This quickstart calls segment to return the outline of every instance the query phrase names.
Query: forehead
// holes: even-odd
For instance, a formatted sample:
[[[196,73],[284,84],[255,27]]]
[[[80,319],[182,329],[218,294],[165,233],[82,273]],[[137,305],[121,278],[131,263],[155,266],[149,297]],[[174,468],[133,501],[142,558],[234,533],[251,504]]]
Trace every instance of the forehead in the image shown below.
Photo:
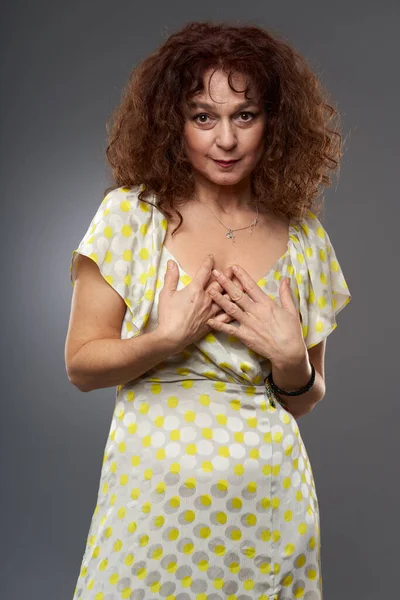
[[[221,108],[228,103],[237,109],[241,109],[256,105],[259,103],[260,98],[254,85],[241,73],[231,73],[231,84],[235,89],[230,86],[227,73],[221,70],[214,71],[206,71],[203,77],[203,91],[196,93],[194,97],[189,98],[187,103],[190,108],[211,108],[216,109]],[[245,96],[246,87],[248,87],[247,93],[248,97]]]

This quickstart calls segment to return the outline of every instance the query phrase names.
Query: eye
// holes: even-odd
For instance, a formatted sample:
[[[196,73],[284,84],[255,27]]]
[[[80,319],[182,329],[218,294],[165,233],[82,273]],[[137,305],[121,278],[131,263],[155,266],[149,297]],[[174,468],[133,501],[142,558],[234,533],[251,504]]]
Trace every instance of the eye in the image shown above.
[[[246,114],[251,116],[252,118],[249,120],[253,120],[257,115],[255,113],[248,111],[244,111],[246,112],[238,113],[242,115]],[[247,118],[246,120],[248,120]]]
[[[192,117],[192,120],[196,122],[198,118],[204,116],[208,117],[209,116],[205,113],[200,113],[196,114],[196,115]],[[201,122],[204,123],[204,121]]]
[[[254,113],[249,111],[245,111],[237,114],[242,115],[250,115],[251,117],[251,119],[245,119],[244,122],[250,121],[253,120],[257,116],[256,113]],[[192,120],[196,122],[197,120],[198,119],[203,116],[208,117],[210,116],[206,113],[198,113],[192,117]],[[206,121],[197,121],[202,124],[206,123]]]

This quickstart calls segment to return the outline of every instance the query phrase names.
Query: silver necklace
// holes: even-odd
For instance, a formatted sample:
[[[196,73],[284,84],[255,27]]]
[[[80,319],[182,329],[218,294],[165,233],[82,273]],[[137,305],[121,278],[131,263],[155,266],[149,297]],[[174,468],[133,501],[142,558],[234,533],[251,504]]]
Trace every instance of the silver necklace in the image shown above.
[[[198,200],[199,199],[195,196],[199,202],[206,206],[221,225],[227,229],[226,238],[231,239],[232,239],[233,243],[235,243],[235,238],[233,234],[233,232],[250,228],[249,235],[251,235],[253,231],[254,226],[257,224],[259,215],[258,204],[256,206],[257,214],[255,218],[250,225],[245,227],[234,229],[226,227],[216,216],[208,205]]]

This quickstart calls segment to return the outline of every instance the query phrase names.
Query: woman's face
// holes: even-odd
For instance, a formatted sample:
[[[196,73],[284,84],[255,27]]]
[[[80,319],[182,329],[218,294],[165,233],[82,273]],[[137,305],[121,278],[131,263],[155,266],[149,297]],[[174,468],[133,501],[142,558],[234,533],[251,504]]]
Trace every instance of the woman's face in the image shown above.
[[[264,137],[266,118],[264,109],[254,95],[254,100],[247,101],[243,92],[237,93],[230,88],[226,74],[221,71],[208,71],[204,78],[204,91],[191,99],[196,105],[186,107],[185,114],[184,138],[187,155],[196,173],[217,185],[235,185],[249,176],[259,161],[264,151]],[[238,74],[233,78],[233,86],[238,89],[244,89],[246,83],[242,75]],[[228,168],[221,167],[214,161],[217,160],[239,160]],[[210,95],[208,91],[208,82],[211,74]]]

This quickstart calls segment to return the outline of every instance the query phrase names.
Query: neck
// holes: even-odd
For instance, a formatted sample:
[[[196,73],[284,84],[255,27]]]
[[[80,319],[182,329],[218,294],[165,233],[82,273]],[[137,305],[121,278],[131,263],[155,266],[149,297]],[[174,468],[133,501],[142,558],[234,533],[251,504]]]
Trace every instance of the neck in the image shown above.
[[[257,200],[252,198],[238,200],[234,198],[230,198],[225,201],[210,197],[203,198],[202,196],[194,195],[195,202],[199,202],[200,204],[205,205],[217,216],[220,217],[243,218],[244,216],[256,214],[257,209]]]

